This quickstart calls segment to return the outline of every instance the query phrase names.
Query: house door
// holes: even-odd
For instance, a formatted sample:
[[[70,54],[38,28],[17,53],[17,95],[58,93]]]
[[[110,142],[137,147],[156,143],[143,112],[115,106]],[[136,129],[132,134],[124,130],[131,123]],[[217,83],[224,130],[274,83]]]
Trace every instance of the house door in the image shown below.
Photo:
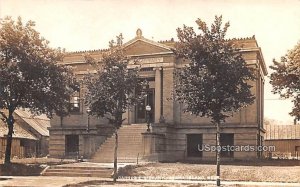
[[[148,89],[150,90],[146,91],[146,95],[144,99],[140,102],[137,104],[136,109],[136,123],[146,123],[148,118],[148,115],[146,110],[146,106],[149,105],[151,106],[151,111],[149,113],[150,122],[153,122],[154,120],[154,95],[154,89]]]
[[[65,152],[66,156],[78,156],[79,152],[79,136],[77,135],[66,135],[65,138]]]

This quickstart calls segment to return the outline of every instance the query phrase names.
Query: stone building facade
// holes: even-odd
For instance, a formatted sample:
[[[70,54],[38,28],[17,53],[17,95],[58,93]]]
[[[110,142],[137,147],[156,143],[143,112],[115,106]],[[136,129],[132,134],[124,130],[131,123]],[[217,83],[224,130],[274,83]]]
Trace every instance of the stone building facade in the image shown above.
[[[139,134],[142,138],[142,146],[140,154],[145,160],[171,161],[193,159],[215,159],[215,152],[205,151],[199,151],[197,147],[203,144],[215,145],[216,139],[216,127],[211,124],[210,120],[206,118],[193,116],[187,113],[182,112],[184,106],[170,99],[172,95],[174,77],[173,74],[175,69],[180,68],[186,64],[182,59],[176,58],[174,51],[175,43],[173,39],[169,41],[156,42],[143,37],[141,30],[138,30],[136,37],[123,45],[125,54],[137,60],[129,64],[128,68],[140,66],[140,78],[149,80],[149,87],[144,103],[134,107],[124,114],[124,125],[139,124],[145,126],[146,116],[145,106],[150,105],[152,109],[151,114],[152,121],[151,128],[151,132]],[[49,151],[51,157],[59,157],[82,156],[88,158],[92,158],[97,151],[107,140],[112,134],[112,130],[105,119],[97,118],[88,115],[83,100],[84,85],[80,85],[80,89],[74,95],[71,99],[71,104],[74,110],[72,114],[62,119],[57,116],[51,119]],[[226,123],[221,125],[221,145],[251,145],[255,146],[262,145],[265,131],[263,125],[263,115],[264,77],[267,73],[266,68],[261,50],[254,36],[249,38],[237,39],[231,40],[240,46],[243,57],[249,65],[255,67],[257,74],[257,80],[251,83],[253,85],[252,90],[256,97],[254,104],[234,114],[228,119]],[[89,72],[94,72],[93,67],[84,61],[83,54],[87,52],[96,59],[101,57],[106,50],[74,52],[68,54],[61,63],[72,66],[79,79]],[[259,152],[254,151],[252,152],[225,152],[221,155],[230,159],[252,159],[260,156]]]

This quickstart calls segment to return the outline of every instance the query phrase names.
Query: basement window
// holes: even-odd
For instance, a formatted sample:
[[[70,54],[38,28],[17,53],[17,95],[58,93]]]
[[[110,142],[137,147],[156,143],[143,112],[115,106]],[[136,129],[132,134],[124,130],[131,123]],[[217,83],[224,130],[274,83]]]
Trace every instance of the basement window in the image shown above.
[[[202,150],[201,152],[198,148],[199,145],[201,148],[203,140],[202,134],[188,134],[186,135],[187,137],[187,157],[202,157]]]
[[[233,146],[234,144],[234,134],[232,133],[221,133],[220,136],[220,144],[222,147],[225,146]],[[229,150],[224,150],[222,149],[220,154],[222,158],[223,157],[227,157],[232,158],[234,156],[234,152]]]
[[[77,156],[79,152],[79,136],[77,135],[66,135],[65,138],[65,152],[67,156]]]

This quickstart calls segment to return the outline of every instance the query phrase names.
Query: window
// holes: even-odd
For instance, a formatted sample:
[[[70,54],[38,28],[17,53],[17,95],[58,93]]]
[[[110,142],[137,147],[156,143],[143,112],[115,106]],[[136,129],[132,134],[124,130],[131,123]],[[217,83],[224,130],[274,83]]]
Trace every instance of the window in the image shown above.
[[[71,96],[70,99],[69,111],[72,113],[72,112],[75,113],[80,112],[80,86],[78,83],[74,88],[75,91],[74,92]]]
[[[234,144],[234,134],[232,133],[221,133],[220,136],[220,143],[221,147],[226,146],[233,146]],[[220,157],[232,157],[234,156],[234,152],[226,149],[227,150],[223,150],[222,148],[220,155],[222,156]]]
[[[79,149],[79,136],[77,135],[66,135],[65,138],[65,151],[66,155],[70,156],[74,156],[78,155]]]
[[[202,151],[201,151],[197,148],[200,146],[201,148],[202,144],[202,134],[187,134],[187,156],[190,157],[202,157]]]
[[[148,67],[146,68],[141,68],[140,71],[153,71],[153,67]]]

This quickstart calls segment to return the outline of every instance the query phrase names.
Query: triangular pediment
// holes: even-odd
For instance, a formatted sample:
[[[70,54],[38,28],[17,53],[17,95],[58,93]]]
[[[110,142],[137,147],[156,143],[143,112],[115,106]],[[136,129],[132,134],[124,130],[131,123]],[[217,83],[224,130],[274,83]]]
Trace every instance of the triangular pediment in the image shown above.
[[[124,50],[126,55],[133,56],[143,55],[160,54],[165,54],[172,53],[172,51],[171,47],[165,45],[160,43],[156,42],[143,38],[136,38],[124,44]]]

